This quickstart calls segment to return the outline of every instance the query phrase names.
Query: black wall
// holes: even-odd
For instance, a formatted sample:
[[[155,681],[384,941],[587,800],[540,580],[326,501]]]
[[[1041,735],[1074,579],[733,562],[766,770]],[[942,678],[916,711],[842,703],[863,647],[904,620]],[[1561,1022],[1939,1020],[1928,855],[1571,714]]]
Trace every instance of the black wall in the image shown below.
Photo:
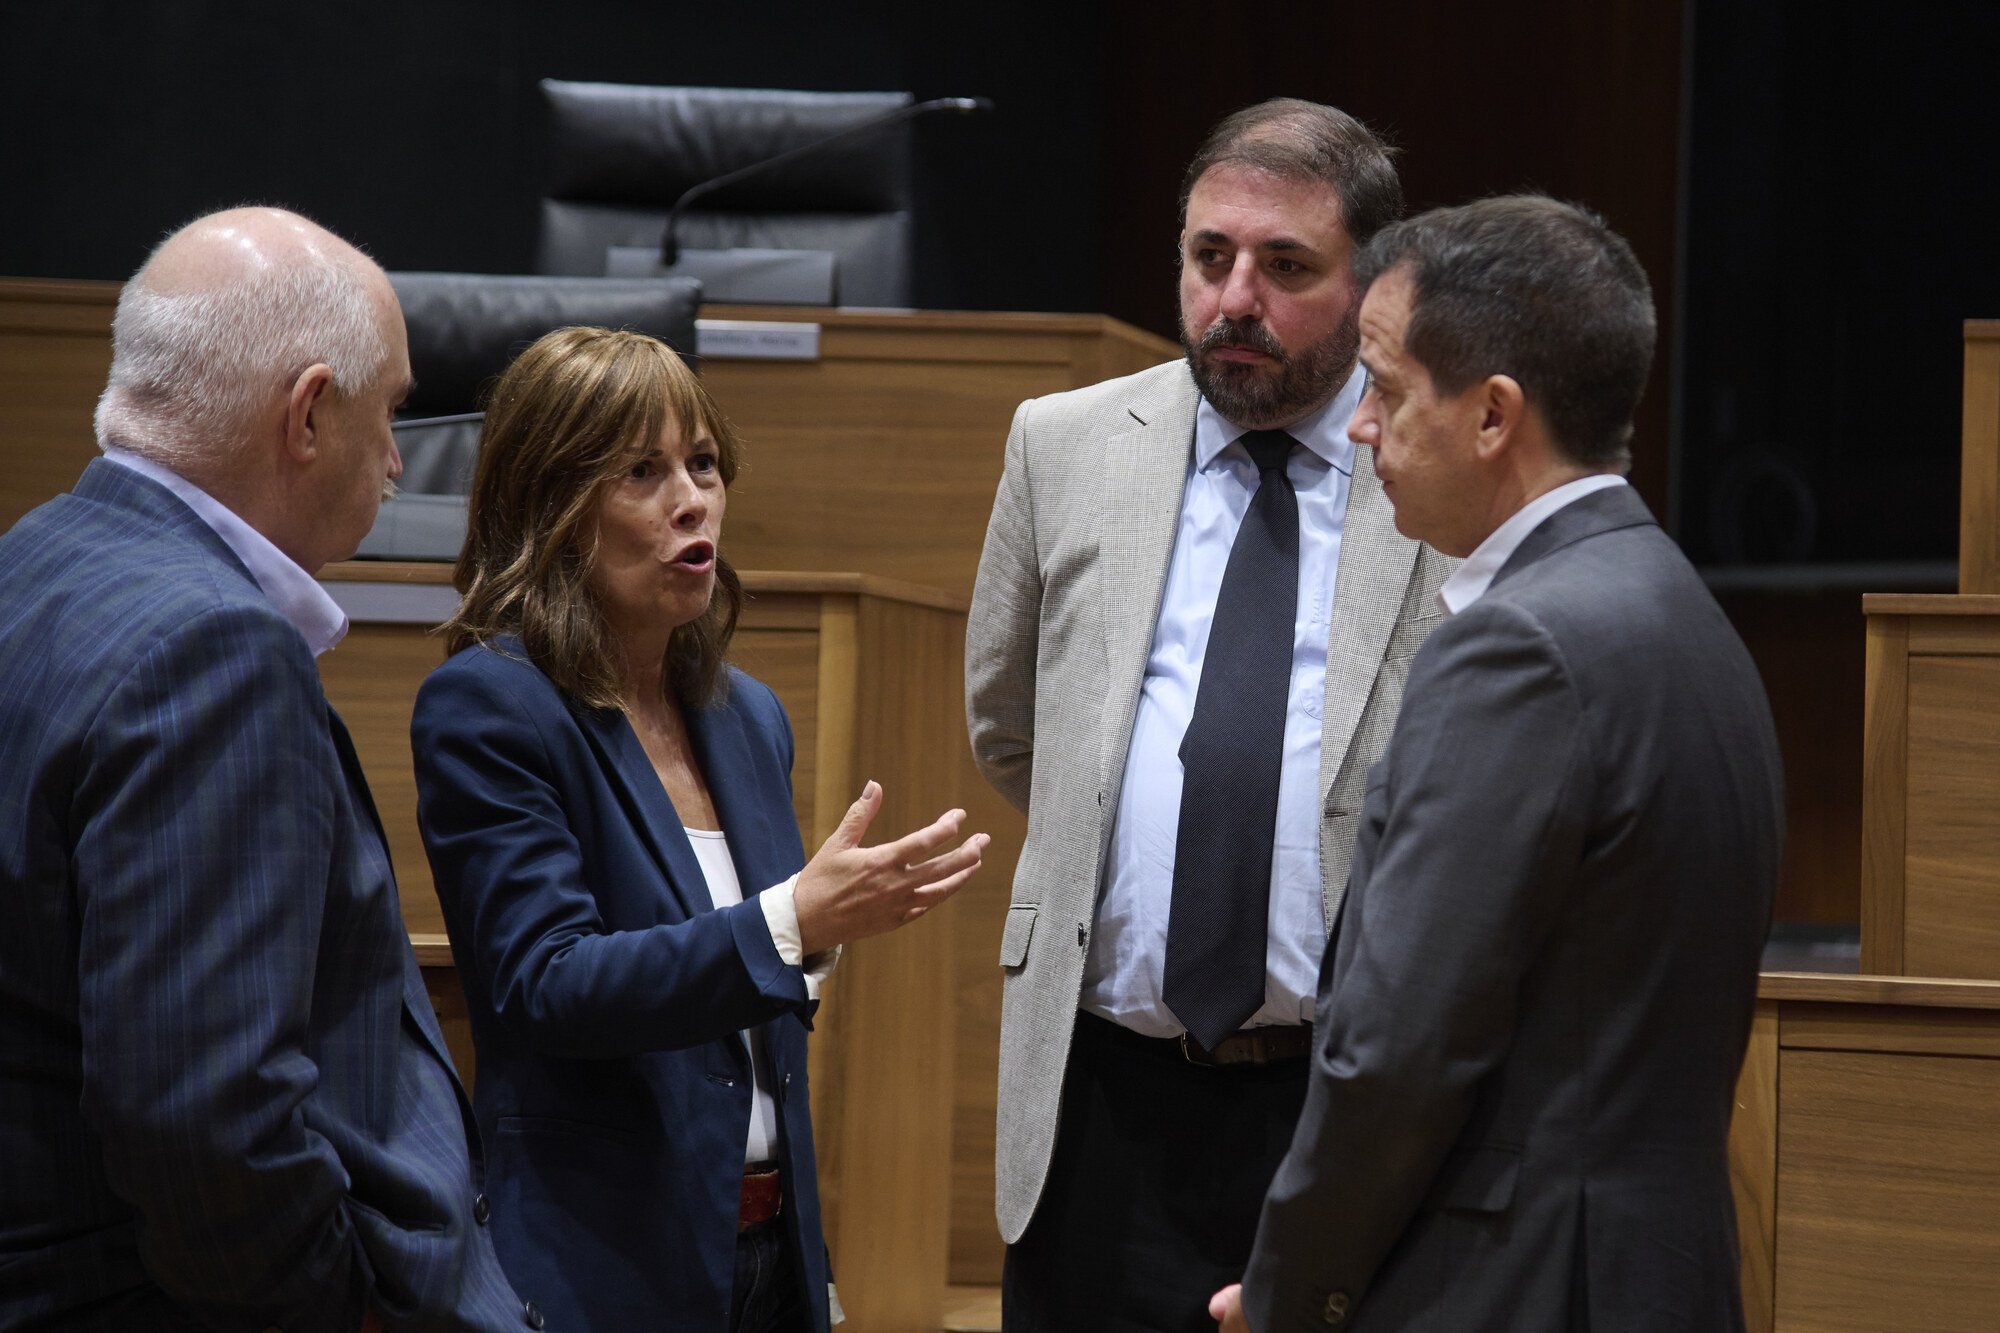
[[[159,0],[149,3],[7,3],[0,8],[0,274],[120,279],[165,231],[201,211],[248,200],[286,203],[359,240],[390,269],[527,271],[544,168],[539,79],[988,95],[1000,114],[919,126],[926,246],[918,256],[923,305],[968,308],[1094,310],[1095,6],[766,3],[753,6],[590,0],[423,0],[419,3],[236,4]]]
[[[1721,564],[1955,559],[1960,439],[1961,321],[2000,314],[2000,109],[1990,71],[2000,52],[2000,4],[1881,0],[1702,0],[1695,11],[1687,221],[1681,540],[1696,560]]]
[[[361,240],[391,269],[526,270],[544,166],[538,78],[990,95],[999,113],[920,125],[920,304],[973,309],[1099,310],[1171,334],[1175,193],[1182,164],[1216,117],[1267,95],[1290,94],[1341,104],[1393,135],[1414,206],[1538,187],[1594,206],[1632,239],[1663,309],[1662,354],[1639,419],[1634,481],[1703,563],[1948,558],[1955,547],[1959,320],[2000,314],[2000,115],[1984,73],[2000,52],[2000,5],[1980,0],[1413,0],[1392,9],[1318,0],[1230,8],[1179,0],[1027,0],[973,5],[776,2],[736,7],[605,0],[286,4],[0,0],[0,274],[122,278],[164,231],[200,211],[249,199],[288,203]]]

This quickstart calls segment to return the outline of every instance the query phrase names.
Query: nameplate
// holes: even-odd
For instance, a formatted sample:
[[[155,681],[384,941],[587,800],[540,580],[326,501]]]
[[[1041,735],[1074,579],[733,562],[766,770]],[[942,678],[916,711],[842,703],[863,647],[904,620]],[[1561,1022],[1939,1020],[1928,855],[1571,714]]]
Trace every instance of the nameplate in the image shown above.
[[[696,323],[696,352],[701,359],[756,359],[802,361],[817,361],[820,357],[821,324],[811,322],[698,319]]]

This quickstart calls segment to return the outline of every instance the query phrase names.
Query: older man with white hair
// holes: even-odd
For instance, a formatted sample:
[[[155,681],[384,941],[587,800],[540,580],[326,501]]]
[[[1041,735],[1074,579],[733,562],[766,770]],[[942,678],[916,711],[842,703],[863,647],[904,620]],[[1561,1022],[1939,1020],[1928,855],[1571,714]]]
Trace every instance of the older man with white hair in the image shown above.
[[[101,449],[72,492],[35,509],[0,539],[0,1021],[0,1328],[350,1330],[375,1327],[474,1330],[540,1328],[540,1313],[513,1296],[488,1243],[465,1103],[404,933],[387,849],[347,733],[321,691],[313,657],[339,642],[347,622],[312,576],[356,549],[400,467],[389,423],[411,380],[401,314],[384,273],[351,245],[297,215],[262,207],[211,214],[167,238],[126,288],[117,308],[111,376],[96,416]]]

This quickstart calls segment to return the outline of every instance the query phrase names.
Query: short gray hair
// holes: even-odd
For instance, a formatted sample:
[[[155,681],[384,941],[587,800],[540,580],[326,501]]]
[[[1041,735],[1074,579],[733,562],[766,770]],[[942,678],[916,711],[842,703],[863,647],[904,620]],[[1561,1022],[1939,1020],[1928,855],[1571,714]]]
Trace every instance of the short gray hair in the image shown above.
[[[1356,279],[1364,289],[1383,274],[1406,266],[1411,283],[1411,311],[1402,341],[1441,394],[1453,395],[1490,375],[1511,376],[1546,423],[1564,457],[1583,467],[1623,469],[1629,465],[1633,415],[1642,393],[1655,349],[1656,317],[1648,278],[1627,242],[1592,211],[1535,194],[1489,198],[1457,207],[1436,209],[1385,228],[1356,258]]]
[[[114,316],[110,378],[96,408],[95,429],[100,448],[117,445],[172,467],[225,460],[243,441],[252,411],[313,363],[329,366],[335,391],[348,396],[364,390],[382,373],[389,355],[371,285],[372,265],[357,255],[316,251],[254,269],[239,280],[217,289],[164,293],[149,285],[146,266],[123,288]]]

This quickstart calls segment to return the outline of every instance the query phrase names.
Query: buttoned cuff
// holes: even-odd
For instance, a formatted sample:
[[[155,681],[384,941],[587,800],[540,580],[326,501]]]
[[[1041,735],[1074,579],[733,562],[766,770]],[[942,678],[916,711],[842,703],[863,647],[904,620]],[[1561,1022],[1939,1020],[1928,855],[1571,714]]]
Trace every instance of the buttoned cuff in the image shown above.
[[[782,883],[766,890],[758,896],[774,944],[781,958],[786,964],[803,968],[808,999],[817,1000],[822,986],[836,966],[840,952],[839,946],[808,956],[804,955],[795,902],[795,889],[798,876],[794,875]]]

